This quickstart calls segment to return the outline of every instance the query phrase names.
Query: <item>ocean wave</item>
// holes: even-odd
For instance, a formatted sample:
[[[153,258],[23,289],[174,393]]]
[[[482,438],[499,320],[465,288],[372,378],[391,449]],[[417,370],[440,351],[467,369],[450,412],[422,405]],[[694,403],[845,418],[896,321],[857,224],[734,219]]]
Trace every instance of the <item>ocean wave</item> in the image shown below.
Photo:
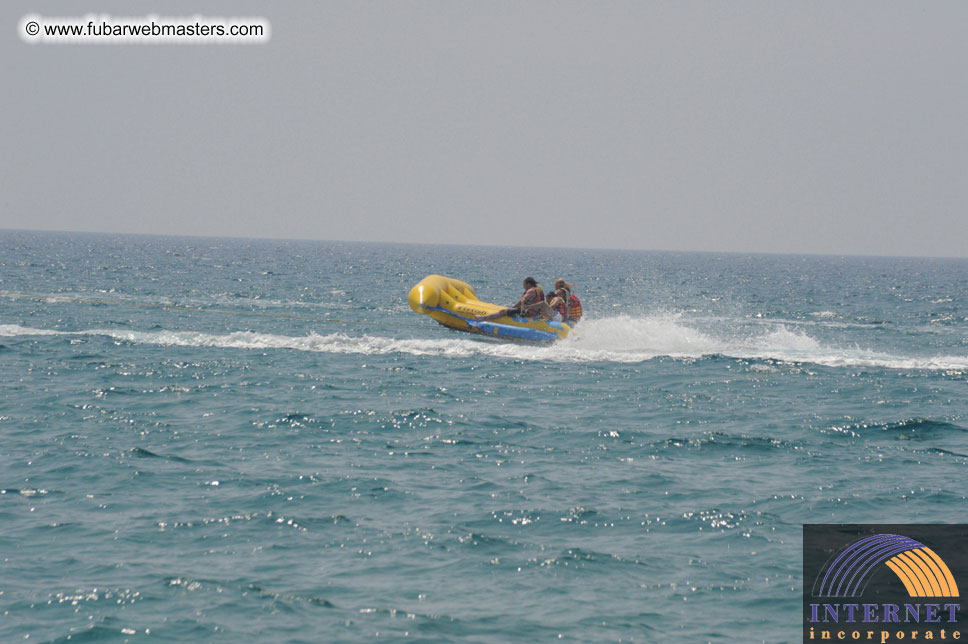
[[[948,355],[919,357],[896,355],[853,347],[845,348],[825,345],[801,329],[778,323],[755,334],[737,333],[729,323],[717,324],[713,330],[698,329],[675,314],[636,318],[625,316],[583,321],[574,333],[552,347],[561,354],[578,359],[624,362],[639,362],[662,356],[693,359],[715,355],[752,360],[767,360],[788,363],[808,363],[832,367],[875,367],[896,369],[946,370],[961,371],[968,369],[968,356]]]
[[[14,324],[0,324],[0,337],[35,336],[44,336],[61,335],[64,333],[58,331],[25,327]]]
[[[218,293],[203,297],[190,296],[170,297],[121,293],[110,291],[68,291],[56,293],[24,293],[0,290],[0,297],[16,300],[33,300],[53,304],[90,304],[108,306],[129,306],[151,308],[194,308],[209,309],[216,307],[232,309],[224,312],[235,313],[247,310],[265,310],[282,309],[287,311],[296,308],[315,310],[346,309],[357,308],[356,304],[347,304],[344,297],[330,302],[302,300],[283,300],[240,293]]]
[[[494,342],[469,336],[431,339],[399,338],[341,333],[292,336],[250,331],[240,331],[221,334],[171,330],[143,331],[96,329],[81,331],[59,331],[25,327],[13,324],[0,325],[0,337],[71,335],[102,336],[121,342],[167,346],[265,350],[273,349],[368,355],[401,354],[458,358],[483,356],[522,361],[639,363],[662,357],[677,359],[699,359],[714,356],[757,361],[774,361],[784,363],[808,363],[831,367],[860,367],[919,370],[968,371],[968,356],[948,355],[914,357],[850,348],[826,346],[803,331],[780,324],[753,335],[721,335],[695,328],[676,315],[638,317],[623,316],[585,321],[568,337],[550,346],[536,346]]]
[[[921,440],[926,437],[940,435],[947,435],[953,432],[966,432],[968,428],[943,420],[934,420],[927,418],[913,417],[890,421],[859,421],[845,425],[830,427],[829,431],[858,435],[862,432],[881,431],[896,434],[899,439],[908,440]]]

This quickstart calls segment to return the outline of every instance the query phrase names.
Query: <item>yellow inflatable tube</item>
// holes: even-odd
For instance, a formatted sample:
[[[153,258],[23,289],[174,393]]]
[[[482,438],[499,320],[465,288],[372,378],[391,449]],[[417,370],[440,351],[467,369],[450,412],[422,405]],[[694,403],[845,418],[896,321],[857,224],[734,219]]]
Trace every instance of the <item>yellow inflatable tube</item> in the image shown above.
[[[566,336],[570,330],[570,326],[564,322],[512,315],[506,315],[490,321],[478,321],[475,316],[485,316],[507,308],[478,300],[472,287],[463,281],[439,275],[428,275],[410,290],[408,300],[411,307],[415,312],[428,315],[442,325],[452,329],[506,339],[536,342],[550,342]]]

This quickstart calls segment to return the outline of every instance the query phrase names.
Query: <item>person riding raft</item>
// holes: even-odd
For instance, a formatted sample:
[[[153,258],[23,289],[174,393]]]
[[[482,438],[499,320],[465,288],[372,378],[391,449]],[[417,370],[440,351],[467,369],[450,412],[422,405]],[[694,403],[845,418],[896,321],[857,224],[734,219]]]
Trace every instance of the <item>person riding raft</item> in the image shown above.
[[[501,317],[513,315],[521,315],[527,317],[540,318],[548,320],[554,318],[554,311],[546,303],[543,289],[533,277],[526,277],[523,282],[524,294],[512,307],[484,316],[477,316],[478,320],[493,320]]]
[[[582,306],[578,297],[572,293],[574,286],[561,278],[555,280],[555,296],[549,304],[561,314],[563,320],[572,324],[579,321],[582,316]]]

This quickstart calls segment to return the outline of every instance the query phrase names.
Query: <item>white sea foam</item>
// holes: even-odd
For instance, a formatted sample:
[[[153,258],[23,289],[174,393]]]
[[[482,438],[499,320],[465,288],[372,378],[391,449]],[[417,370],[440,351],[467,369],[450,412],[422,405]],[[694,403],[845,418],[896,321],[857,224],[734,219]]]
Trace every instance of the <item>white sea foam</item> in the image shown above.
[[[574,334],[552,347],[565,353],[572,352],[573,359],[624,362],[642,361],[661,356],[680,358],[697,358],[707,355],[719,355],[744,359],[816,364],[834,367],[875,367],[901,369],[951,370],[960,371],[968,369],[968,356],[950,355],[922,357],[901,356],[854,347],[846,348],[824,345],[802,330],[778,323],[760,333],[749,336],[738,335],[734,332],[719,332],[731,328],[729,324],[721,323],[711,330],[698,330],[675,314],[641,318],[622,317],[583,321]]]
[[[619,316],[597,320],[585,320],[569,337],[550,346],[536,346],[494,342],[441,330],[445,337],[430,339],[411,339],[338,333],[291,336],[247,331],[222,334],[164,330],[147,332],[106,329],[66,332],[38,329],[9,324],[0,326],[0,337],[23,336],[79,335],[108,337],[118,342],[185,347],[211,347],[245,350],[290,350],[365,355],[405,354],[417,356],[465,357],[484,356],[513,360],[587,363],[592,362],[637,363],[660,357],[692,359],[715,355],[744,359],[816,364],[834,367],[873,367],[901,369],[968,371],[968,356],[949,355],[921,357],[900,356],[860,349],[825,346],[801,330],[777,325],[758,334],[746,336],[696,328],[675,314],[644,317]]]
[[[558,344],[556,348],[578,360],[593,360],[627,362],[638,362],[661,356],[680,358],[697,358],[710,355],[718,355],[754,359],[773,359],[787,361],[812,361],[824,348],[814,339],[802,331],[791,330],[783,325],[775,325],[759,334],[748,336],[718,333],[714,330],[700,330],[684,322],[679,315],[661,315],[642,318],[623,316],[598,320],[583,321],[573,334]],[[732,325],[722,325],[725,330]]]
[[[320,309],[353,308],[340,300],[329,302],[320,302],[296,300],[285,300],[220,293],[205,297],[186,297],[174,299],[165,297],[136,295],[108,292],[104,290],[56,293],[25,293],[0,290],[0,298],[36,300],[51,304],[60,303],[91,303],[115,306],[134,306],[154,308],[162,307],[181,308],[206,308],[221,307],[226,308],[225,313],[245,313],[238,307],[248,307],[254,309]]]
[[[30,336],[49,335],[59,335],[60,332],[51,330],[23,327],[19,325],[11,324],[0,324],[0,337]]]

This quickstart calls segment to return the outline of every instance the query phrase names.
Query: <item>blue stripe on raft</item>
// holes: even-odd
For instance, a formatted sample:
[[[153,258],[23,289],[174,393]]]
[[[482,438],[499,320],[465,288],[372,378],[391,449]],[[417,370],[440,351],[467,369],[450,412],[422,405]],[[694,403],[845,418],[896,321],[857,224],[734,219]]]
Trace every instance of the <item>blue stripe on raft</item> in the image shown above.
[[[565,329],[560,320],[546,320],[545,322],[551,327],[561,330],[565,330]],[[510,316],[512,320],[516,322],[523,323],[528,323],[534,320],[530,318],[518,316]]]
[[[469,326],[487,335],[540,342],[550,342],[558,339],[559,336],[555,333],[538,330],[529,328],[495,323],[486,321],[466,320]]]
[[[445,313],[455,318],[462,320],[471,328],[483,334],[494,337],[525,340],[536,342],[551,342],[559,339],[558,334],[535,329],[466,318],[444,308],[438,306],[425,308]],[[528,318],[513,316],[512,319],[523,323],[530,322]],[[550,325],[560,328],[560,323],[554,322],[549,322]]]

